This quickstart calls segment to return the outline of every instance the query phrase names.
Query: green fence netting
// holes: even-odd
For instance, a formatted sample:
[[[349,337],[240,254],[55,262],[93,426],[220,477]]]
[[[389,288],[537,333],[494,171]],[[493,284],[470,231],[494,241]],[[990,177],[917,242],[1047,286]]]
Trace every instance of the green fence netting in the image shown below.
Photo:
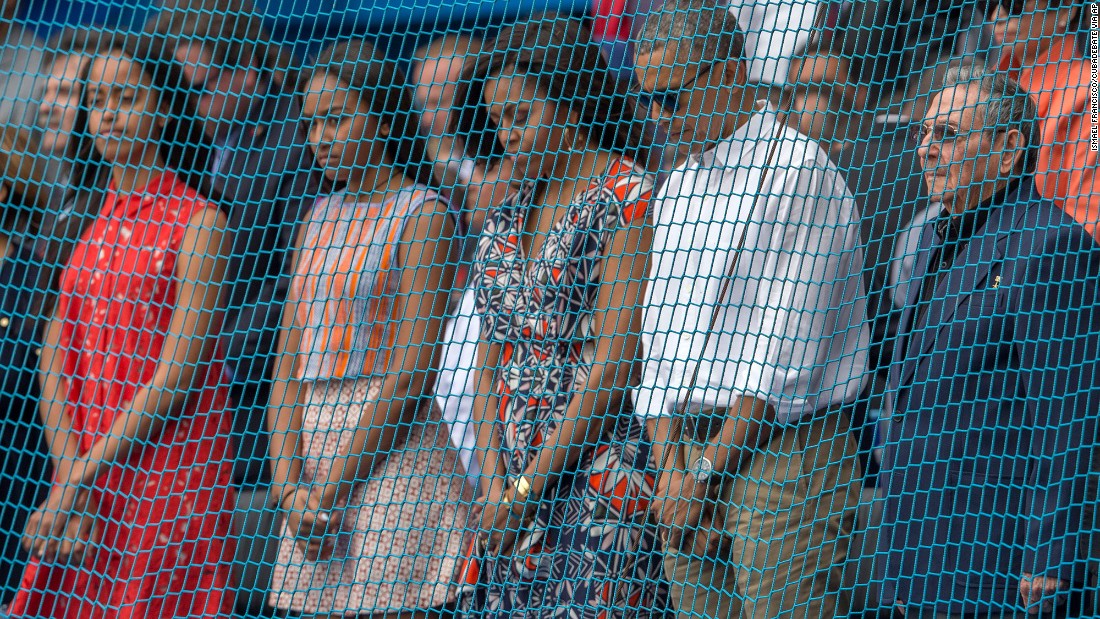
[[[1098,170],[1098,3],[1056,0],[966,2],[894,0],[600,0],[596,2],[164,2],[0,2],[0,616],[29,618],[350,617],[501,619],[527,618],[1096,617],[1100,550],[1094,516],[1100,475],[1100,188]]]

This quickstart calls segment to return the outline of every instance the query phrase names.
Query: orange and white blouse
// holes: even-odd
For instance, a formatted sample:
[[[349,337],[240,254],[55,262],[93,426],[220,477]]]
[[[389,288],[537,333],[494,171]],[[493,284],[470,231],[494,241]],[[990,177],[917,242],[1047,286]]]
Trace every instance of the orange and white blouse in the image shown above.
[[[312,209],[299,254],[291,291],[292,299],[297,301],[294,327],[303,330],[295,374],[299,380],[349,379],[379,375],[385,372],[396,331],[395,296],[401,279],[398,247],[408,222],[419,214],[425,203],[446,200],[440,194],[418,185],[399,191],[384,201],[371,203],[346,202],[343,191],[321,198]]]

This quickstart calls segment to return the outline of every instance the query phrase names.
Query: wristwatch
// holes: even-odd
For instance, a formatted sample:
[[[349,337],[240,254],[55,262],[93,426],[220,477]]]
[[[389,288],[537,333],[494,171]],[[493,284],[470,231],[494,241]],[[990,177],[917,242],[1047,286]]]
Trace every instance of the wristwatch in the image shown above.
[[[714,471],[713,461],[701,455],[690,467],[688,470],[697,483],[704,484],[708,483]]]

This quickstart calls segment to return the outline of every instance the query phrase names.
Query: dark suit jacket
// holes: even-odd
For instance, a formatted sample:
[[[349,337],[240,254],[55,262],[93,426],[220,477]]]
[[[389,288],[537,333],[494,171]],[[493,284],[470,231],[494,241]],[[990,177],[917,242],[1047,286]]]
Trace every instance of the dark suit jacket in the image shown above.
[[[1084,550],[1088,532],[1083,513],[1100,403],[1100,248],[1071,217],[1040,197],[1027,177],[991,212],[985,224],[958,255],[948,275],[940,281],[929,307],[916,318],[906,345],[896,347],[889,379],[891,404],[882,474],[884,515],[876,563],[883,582],[882,602],[891,606],[896,599],[950,613],[982,613],[1019,604],[1018,582],[1023,572],[1053,576],[1075,584],[1085,581]],[[933,221],[922,232],[921,247],[901,324],[907,326],[936,236]]]
[[[223,345],[234,376],[232,393],[237,412],[234,423],[241,458],[237,477],[251,480],[265,473],[266,448],[261,441],[267,389],[263,382],[270,378],[271,358],[277,338],[283,304],[288,290],[292,258],[290,250],[298,221],[316,197],[320,176],[315,172],[313,156],[307,150],[297,102],[292,95],[273,93],[254,106],[237,148],[230,149],[217,174],[211,180],[211,197],[226,214],[233,242],[224,295],[226,306]]]

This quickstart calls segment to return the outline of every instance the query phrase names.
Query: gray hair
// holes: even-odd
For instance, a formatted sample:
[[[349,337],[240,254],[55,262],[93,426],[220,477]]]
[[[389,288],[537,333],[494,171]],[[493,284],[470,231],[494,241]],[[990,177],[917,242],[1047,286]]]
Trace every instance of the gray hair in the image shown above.
[[[710,0],[672,0],[664,4],[660,11],[649,13],[635,45],[635,54],[650,54],[674,40],[680,46],[686,42],[690,44],[690,60],[702,63],[728,60],[745,61],[745,38],[734,16],[725,4],[717,4]]]
[[[1025,174],[1033,174],[1038,159],[1041,142],[1037,105],[1028,92],[1014,80],[1001,73],[989,71],[985,66],[975,63],[950,67],[944,78],[944,91],[958,87],[964,88],[978,86],[980,100],[977,105],[983,112],[983,127],[987,129],[1009,130],[1016,129],[1022,134],[1024,155],[1019,171]]]

